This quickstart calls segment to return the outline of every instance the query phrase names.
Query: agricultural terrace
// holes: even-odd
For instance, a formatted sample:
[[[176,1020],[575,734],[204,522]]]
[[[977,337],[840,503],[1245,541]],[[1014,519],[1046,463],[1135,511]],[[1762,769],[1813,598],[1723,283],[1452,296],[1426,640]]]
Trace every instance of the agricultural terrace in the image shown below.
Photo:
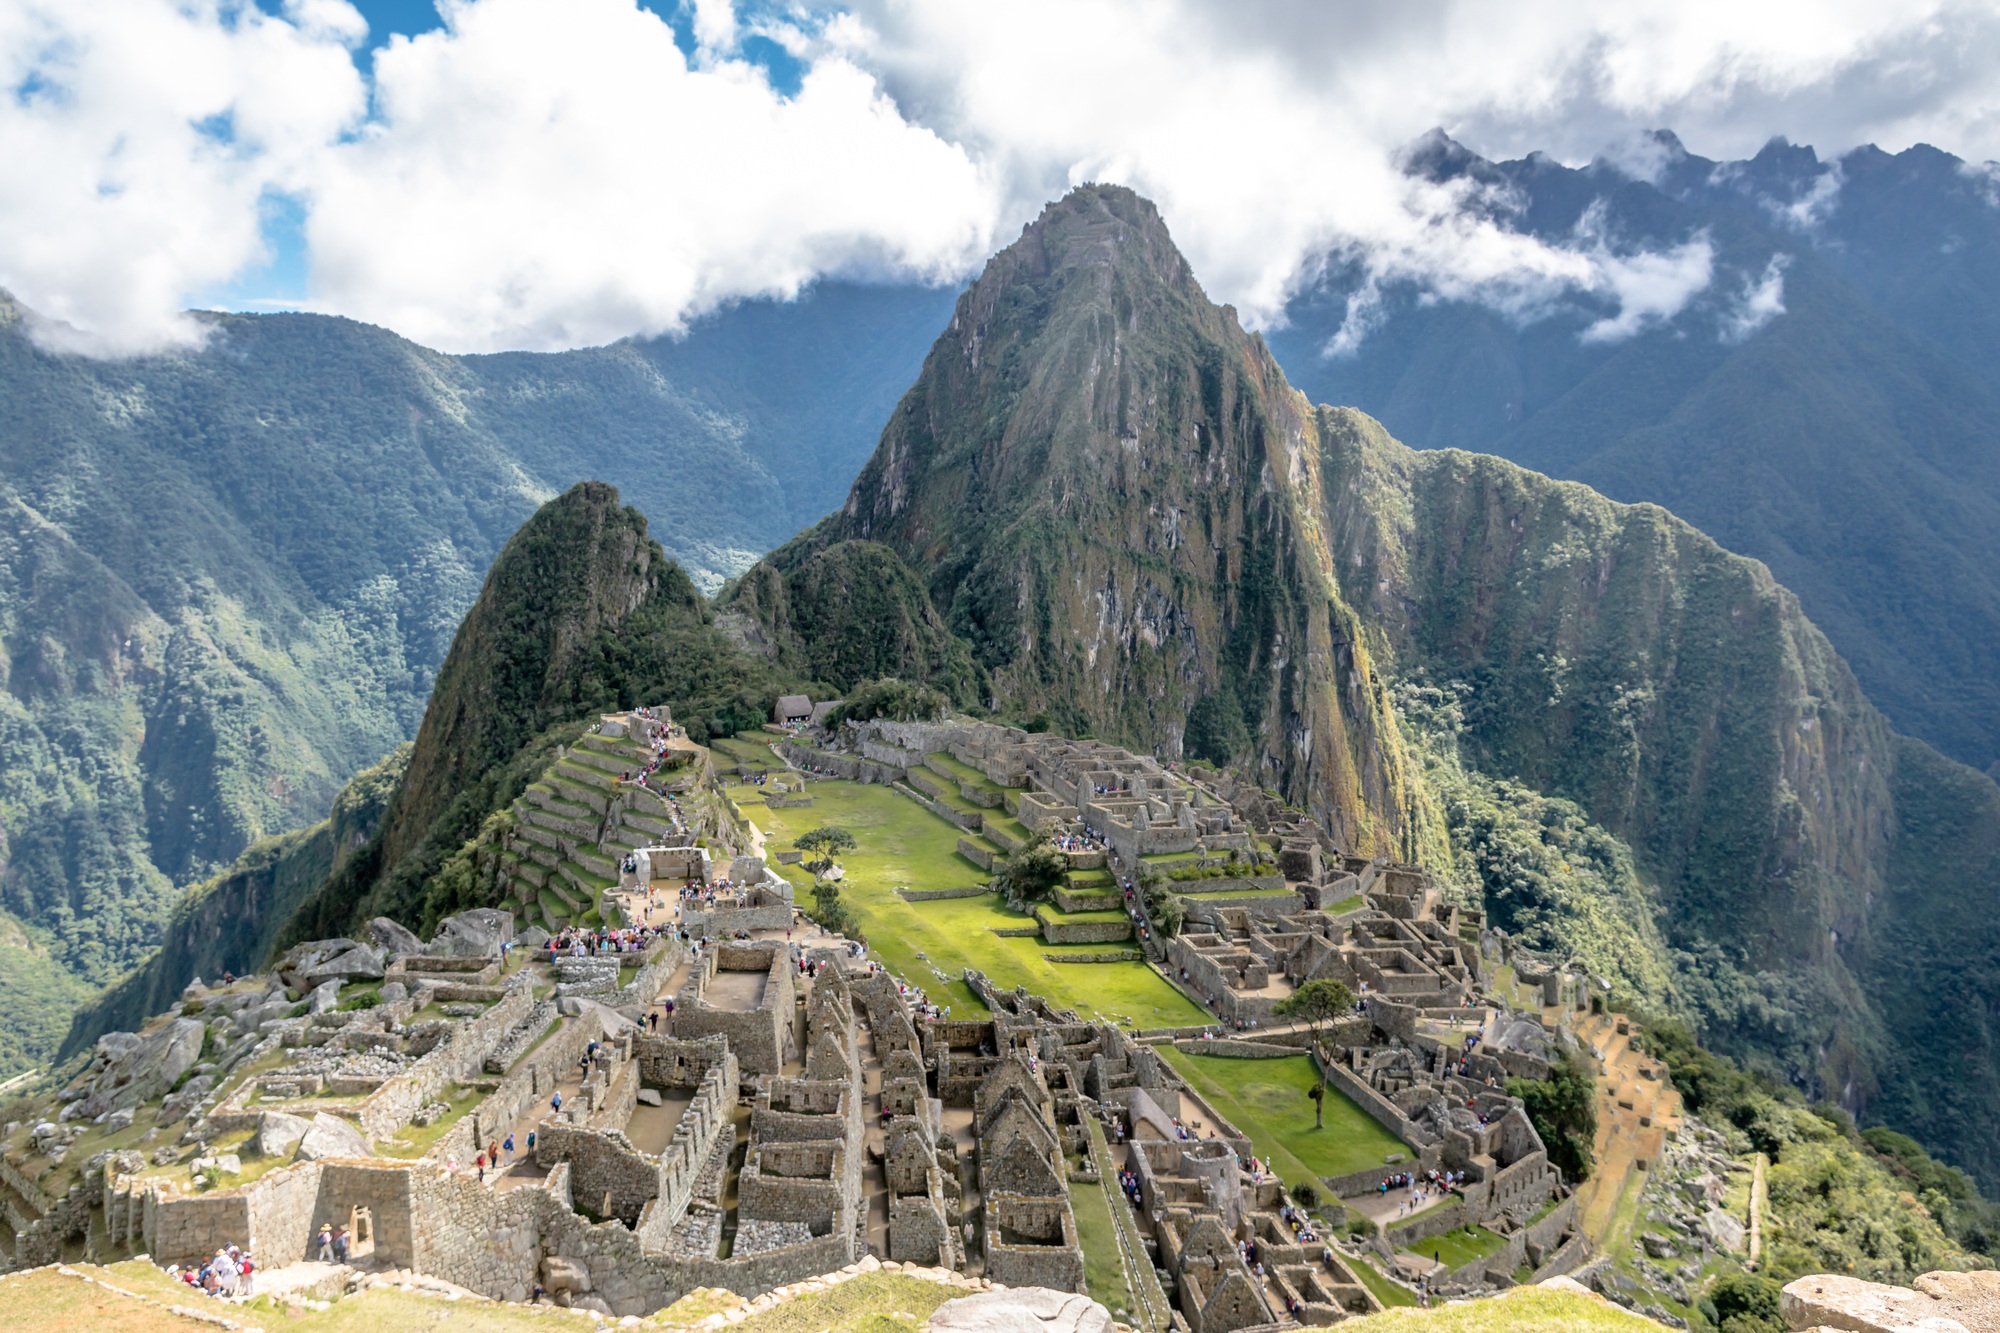
[[[1330,1084],[1324,1102],[1324,1128],[1317,1128],[1309,1092],[1316,1079],[1306,1056],[1258,1060],[1197,1055],[1162,1046],[1159,1051],[1194,1090],[1250,1137],[1275,1171],[1290,1183],[1384,1167],[1392,1154],[1414,1162],[1416,1153]]]
[[[1057,963],[1051,957],[1102,954],[1116,945],[1053,945],[1033,936],[1001,937],[995,929],[1034,930],[1035,917],[1008,911],[997,894],[909,903],[895,889],[948,889],[982,886],[989,876],[955,850],[963,831],[889,787],[818,778],[809,784],[810,807],[771,809],[764,802],[769,790],[739,783],[727,787],[728,795],[765,834],[772,865],[792,882],[802,905],[811,903],[812,876],[796,865],[779,865],[774,855],[810,829],[833,824],[853,832],[859,848],[842,856],[842,899],[857,918],[870,947],[892,971],[926,988],[933,1002],[953,1005],[956,1013],[984,1012],[961,977],[966,968],[976,969],[1004,988],[1019,986],[1088,1017],[1130,1021],[1140,1028],[1200,1024],[1213,1020],[1144,962]]]

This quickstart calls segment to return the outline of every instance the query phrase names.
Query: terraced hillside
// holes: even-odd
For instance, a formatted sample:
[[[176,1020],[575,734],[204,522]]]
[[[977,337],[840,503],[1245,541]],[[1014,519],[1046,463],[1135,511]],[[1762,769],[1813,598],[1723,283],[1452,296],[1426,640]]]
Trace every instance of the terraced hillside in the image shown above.
[[[647,744],[626,730],[632,721],[607,720],[608,724],[581,737],[531,783],[484,839],[492,844],[497,876],[506,893],[499,906],[516,913],[518,920],[556,931],[566,924],[596,925],[606,923],[605,891],[618,886],[622,859],[643,846],[690,845],[698,828],[716,828],[708,784],[711,764],[707,750],[692,745],[676,752],[685,757],[678,768],[654,774],[644,784],[626,779],[642,771],[651,758]]]

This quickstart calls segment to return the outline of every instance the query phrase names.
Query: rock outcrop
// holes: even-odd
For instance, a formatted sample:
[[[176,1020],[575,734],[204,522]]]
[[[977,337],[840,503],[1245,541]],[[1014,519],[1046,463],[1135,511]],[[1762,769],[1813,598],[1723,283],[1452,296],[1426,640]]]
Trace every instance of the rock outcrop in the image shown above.
[[[958,1298],[938,1307],[929,1321],[933,1333],[1109,1333],[1113,1322],[1107,1308],[1087,1296],[1043,1287],[1021,1287]]]
[[[1826,1328],[1865,1333],[2000,1333],[2000,1271],[1954,1272],[1930,1272],[1916,1279],[1912,1288],[1896,1287],[1833,1274],[1811,1275],[1794,1280],[1782,1290],[1780,1310],[1789,1327],[1796,1330]]]

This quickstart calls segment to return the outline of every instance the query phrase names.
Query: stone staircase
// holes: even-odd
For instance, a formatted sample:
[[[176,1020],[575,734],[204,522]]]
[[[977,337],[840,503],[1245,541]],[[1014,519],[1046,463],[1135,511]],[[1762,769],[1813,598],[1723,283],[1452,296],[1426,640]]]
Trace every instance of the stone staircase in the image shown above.
[[[634,736],[593,733],[581,737],[530,785],[510,809],[511,825],[502,836],[497,872],[506,896],[501,906],[514,912],[522,927],[538,925],[553,932],[569,924],[611,924],[603,920],[605,890],[619,885],[623,858],[638,847],[693,841],[694,830],[677,829],[670,806],[651,790],[619,781],[621,774],[642,769],[649,756],[645,743]],[[700,781],[694,769],[670,776],[671,789]],[[632,719],[616,717],[627,733],[638,730]]]

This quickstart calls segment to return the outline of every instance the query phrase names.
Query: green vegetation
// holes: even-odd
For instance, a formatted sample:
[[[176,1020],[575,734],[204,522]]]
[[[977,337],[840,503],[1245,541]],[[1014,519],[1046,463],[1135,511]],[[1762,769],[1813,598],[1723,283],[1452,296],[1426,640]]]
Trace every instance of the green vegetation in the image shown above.
[[[1664,1061],[1688,1109],[1735,1136],[1742,1152],[1763,1151],[1773,1160],[1766,1176],[1770,1206],[1765,1224],[1765,1272],[1782,1281],[1810,1272],[1841,1272],[1878,1282],[1903,1283],[1932,1269],[1967,1266],[1975,1253],[1994,1261],[1993,1203],[1981,1198],[1968,1179],[1922,1156],[1905,1157],[1899,1149],[1912,1141],[1874,1129],[1873,1140],[1857,1133],[1846,1113],[1829,1106],[1806,1107],[1795,1089],[1768,1074],[1742,1069],[1728,1058],[1700,1048],[1682,1027],[1657,1021],[1643,1027],[1643,1047]],[[1943,1209],[1915,1195],[1920,1173],[1937,1190]]]
[[[1759,1274],[1739,1272],[1720,1275],[1696,1304],[1703,1315],[1722,1333],[1784,1333],[1788,1326],[1780,1313],[1781,1283]]]
[[[995,886],[1010,903],[1018,905],[1039,902],[1056,889],[1067,884],[1069,878],[1068,859],[1044,834],[1030,837],[1025,847],[1010,855],[994,881]],[[1123,919],[1122,911],[1089,915]]]
[[[1250,1060],[1198,1055],[1162,1048],[1162,1054],[1211,1106],[1249,1136],[1281,1176],[1289,1180],[1338,1176],[1382,1165],[1389,1154],[1410,1154],[1410,1149],[1337,1089],[1328,1086],[1322,1106],[1322,1124],[1305,1125],[1305,1113],[1320,1076],[1307,1057]]]
[[[821,284],[795,301],[746,303],[700,323],[690,336],[551,355],[443,356],[365,323],[305,314],[199,316],[210,337],[172,356],[100,359],[51,353],[33,342],[24,310],[0,298],[0,819],[8,842],[1,886],[0,1075],[46,1061],[78,999],[122,978],[157,946],[180,894],[220,874],[253,845],[323,819],[344,783],[415,735],[440,664],[494,554],[540,502],[587,475],[615,481],[653,518],[653,532],[707,589],[836,504],[953,304],[949,289]]]
[[[975,999],[960,978],[966,967],[982,971],[1004,989],[1019,985],[1088,1016],[1130,1020],[1140,1028],[1198,1024],[1209,1017],[1150,968],[1140,963],[1053,963],[1042,955],[1101,951],[1110,946],[1051,946],[1034,937],[1001,938],[992,929],[1034,927],[1034,918],[1007,910],[997,894],[911,903],[896,895],[896,888],[931,889],[979,886],[985,875],[955,851],[959,830],[906,796],[884,786],[830,780],[813,783],[814,807],[756,811],[756,821],[779,846],[824,820],[853,831],[860,847],[845,858],[842,903],[855,916],[860,934],[891,970],[924,987],[935,1002],[976,1009]],[[801,891],[810,889],[810,876],[801,866],[776,866]]]
[[[933,721],[944,715],[951,705],[950,697],[928,686],[913,684],[890,676],[862,682],[846,691],[846,697],[827,719],[831,726],[847,721],[866,721],[878,718],[906,722]]]
[[[1597,1082],[1585,1056],[1575,1052],[1567,1052],[1551,1067],[1548,1080],[1507,1079],[1508,1094],[1520,1098],[1552,1162],[1572,1185],[1589,1178],[1594,1164],[1594,1143],[1597,1130]]]
[[[1128,1319],[1138,1304],[1130,1289],[1105,1187],[1102,1183],[1071,1185],[1071,1198],[1080,1247],[1083,1251],[1087,1293],[1122,1319]]]
[[[427,719],[376,836],[344,863],[288,922],[280,944],[343,933],[374,915],[388,914],[425,929],[450,912],[496,903],[506,892],[480,857],[513,800],[548,768],[557,747],[572,743],[596,714],[641,703],[666,703],[696,741],[761,725],[777,695],[800,687],[798,680],[739,647],[715,625],[713,613],[683,571],[649,538],[646,519],[603,483],[582,483],[539,509],[502,550],[440,671]]]
[[[1455,1269],[1494,1254],[1506,1246],[1506,1238],[1483,1227],[1470,1226],[1428,1236],[1411,1244],[1411,1251],[1442,1263],[1449,1269]]]

